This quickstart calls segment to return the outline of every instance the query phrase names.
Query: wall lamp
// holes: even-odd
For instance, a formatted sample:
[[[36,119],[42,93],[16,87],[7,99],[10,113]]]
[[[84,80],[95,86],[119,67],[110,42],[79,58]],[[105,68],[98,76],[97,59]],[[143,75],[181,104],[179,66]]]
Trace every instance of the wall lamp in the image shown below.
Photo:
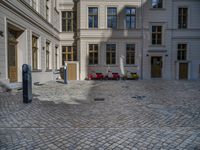
[[[0,36],[3,37],[4,36],[3,31],[0,31]]]
[[[164,55],[167,57],[168,57],[168,54]]]
[[[149,55],[150,54],[146,54],[147,58]]]

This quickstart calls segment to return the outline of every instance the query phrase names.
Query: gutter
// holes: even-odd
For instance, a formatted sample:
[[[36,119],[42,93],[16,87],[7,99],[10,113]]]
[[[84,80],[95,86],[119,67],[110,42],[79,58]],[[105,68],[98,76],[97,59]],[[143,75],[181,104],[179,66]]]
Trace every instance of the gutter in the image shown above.
[[[143,0],[141,0],[141,35],[142,33],[141,38],[142,36],[141,45],[141,61],[140,59],[141,63],[141,71],[140,69],[141,73],[140,72],[141,76],[140,78],[143,79],[143,60],[144,46],[143,47],[144,41],[144,26],[143,22],[144,24],[143,19],[144,16],[143,11]]]

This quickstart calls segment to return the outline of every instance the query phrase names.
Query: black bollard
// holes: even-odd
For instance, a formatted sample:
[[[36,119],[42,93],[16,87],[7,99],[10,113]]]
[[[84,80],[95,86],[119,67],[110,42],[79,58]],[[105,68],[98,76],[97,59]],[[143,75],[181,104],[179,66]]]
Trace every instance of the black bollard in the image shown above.
[[[23,64],[22,69],[22,73],[23,89],[23,101],[24,103],[28,103],[32,102],[32,79],[31,70],[31,66],[26,64]]]
[[[64,84],[67,84],[67,77],[68,79],[67,74],[67,69],[68,71],[66,64],[64,67]]]

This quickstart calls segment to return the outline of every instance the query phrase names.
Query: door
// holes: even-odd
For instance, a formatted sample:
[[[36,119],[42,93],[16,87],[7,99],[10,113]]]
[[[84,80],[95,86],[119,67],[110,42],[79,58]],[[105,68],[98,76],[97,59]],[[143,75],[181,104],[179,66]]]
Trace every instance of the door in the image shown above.
[[[188,78],[188,63],[180,63],[179,66],[179,79],[182,80],[187,80]]]
[[[10,81],[11,82],[17,82],[17,70],[18,72],[17,67],[17,43],[9,43],[8,46],[8,52],[9,50],[8,55],[8,73]]]
[[[17,77],[18,79],[17,72],[18,72],[17,67],[17,42],[16,40],[17,34],[18,33],[12,30],[8,30],[8,77],[10,80],[10,82],[17,82]]]
[[[151,77],[154,78],[161,78],[162,76],[162,57],[151,57]]]
[[[68,80],[77,80],[77,65],[74,63],[68,63]]]

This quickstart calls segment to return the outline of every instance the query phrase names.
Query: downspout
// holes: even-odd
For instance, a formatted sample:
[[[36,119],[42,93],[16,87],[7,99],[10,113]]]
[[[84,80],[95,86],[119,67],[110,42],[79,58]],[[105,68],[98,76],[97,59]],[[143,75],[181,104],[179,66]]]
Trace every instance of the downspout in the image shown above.
[[[141,60],[141,71],[140,69],[141,73],[141,79],[143,79],[143,57],[144,45],[143,47],[144,42],[143,39],[144,41],[143,37],[144,38],[143,34],[144,36],[144,27],[143,22],[144,24],[143,19],[144,16],[143,11],[143,0],[141,0],[141,39],[142,37],[141,44],[141,55],[140,60],[141,58],[140,62]]]

